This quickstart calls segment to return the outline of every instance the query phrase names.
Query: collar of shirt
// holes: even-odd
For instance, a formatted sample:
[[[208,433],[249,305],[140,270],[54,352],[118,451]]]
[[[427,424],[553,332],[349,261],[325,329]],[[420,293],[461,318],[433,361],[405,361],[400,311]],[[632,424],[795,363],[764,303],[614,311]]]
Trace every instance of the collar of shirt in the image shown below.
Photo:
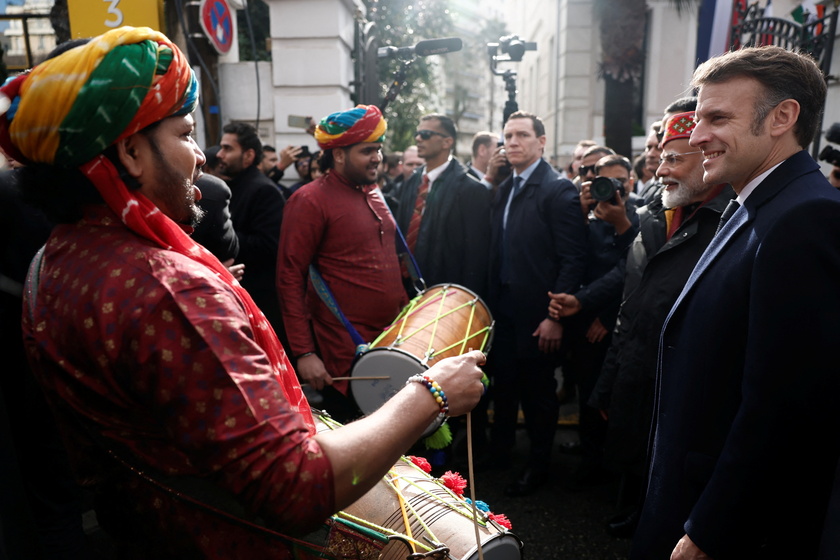
[[[784,160],[756,177],[745,186],[737,196],[736,199],[742,207],[749,196],[762,181],[784,161]]]
[[[485,175],[485,173],[476,168],[474,165],[470,164],[470,169],[478,176],[479,180],[483,180]]]
[[[424,167],[424,174],[428,176],[429,182],[429,191],[430,193],[435,182],[448,166],[452,159],[451,153],[445,163],[436,167],[436,168],[429,170]]]
[[[522,185],[526,184],[530,176],[543,159],[539,158],[521,173],[518,174],[514,172],[513,178],[518,176],[522,178]]]
[[[374,190],[378,185],[375,183],[365,185],[361,184],[355,185],[350,183],[348,179],[340,173],[333,169],[328,170],[328,172],[335,177],[336,181],[347,186],[352,189],[358,191],[368,194]]]

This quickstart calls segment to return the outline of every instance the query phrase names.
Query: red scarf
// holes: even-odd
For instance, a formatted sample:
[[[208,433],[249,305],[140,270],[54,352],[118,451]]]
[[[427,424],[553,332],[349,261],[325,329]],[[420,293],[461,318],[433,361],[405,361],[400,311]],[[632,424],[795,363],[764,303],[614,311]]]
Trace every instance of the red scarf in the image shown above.
[[[245,305],[256,342],[266,353],[285,396],[293,410],[301,414],[311,434],[316,432],[311,410],[304,396],[293,369],[281,344],[270,324],[248,293],[217,258],[187,235],[177,224],[165,215],[147,198],[139,193],[129,191],[112,162],[102,155],[100,155],[79,168],[92,182],[108,205],[132,231],[162,248],[175,251],[207,266],[221,279],[231,286]]]

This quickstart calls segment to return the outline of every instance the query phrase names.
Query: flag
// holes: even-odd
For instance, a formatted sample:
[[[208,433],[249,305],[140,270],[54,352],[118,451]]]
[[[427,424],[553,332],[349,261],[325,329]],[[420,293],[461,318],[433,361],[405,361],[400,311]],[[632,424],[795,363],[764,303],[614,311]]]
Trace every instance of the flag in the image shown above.
[[[802,25],[806,25],[813,24],[823,18],[825,14],[825,5],[817,5],[811,0],[806,0],[798,5],[791,13],[792,18],[798,23]],[[812,34],[815,36],[821,34],[824,26],[820,23],[814,26]]]
[[[696,63],[699,64],[728,50],[730,45],[729,36],[732,25],[734,21],[733,5],[745,5],[747,0],[703,0],[700,7],[696,48]]]

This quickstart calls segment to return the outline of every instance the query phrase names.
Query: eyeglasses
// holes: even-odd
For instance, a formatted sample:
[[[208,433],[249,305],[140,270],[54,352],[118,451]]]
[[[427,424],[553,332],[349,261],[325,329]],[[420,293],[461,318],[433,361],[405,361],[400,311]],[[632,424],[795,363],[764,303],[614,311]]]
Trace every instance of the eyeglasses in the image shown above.
[[[589,173],[593,173],[594,175],[595,171],[596,165],[590,165],[588,166],[583,165],[579,166],[579,176],[583,177],[589,174]]]
[[[431,130],[427,129],[421,130],[416,130],[414,136],[419,137],[423,140],[429,140],[433,135],[437,135],[446,138],[450,137],[446,134]]]
[[[703,152],[701,150],[697,150],[689,152],[681,153],[669,153],[661,155],[659,161],[660,165],[666,164],[670,167],[675,165],[682,160],[682,156],[691,155]]]

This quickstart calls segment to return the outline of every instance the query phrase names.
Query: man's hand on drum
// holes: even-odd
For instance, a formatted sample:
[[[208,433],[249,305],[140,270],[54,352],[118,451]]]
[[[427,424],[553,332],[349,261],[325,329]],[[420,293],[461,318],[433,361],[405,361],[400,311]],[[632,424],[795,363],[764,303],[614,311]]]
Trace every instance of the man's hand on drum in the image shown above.
[[[332,378],[327,371],[322,361],[316,354],[312,353],[298,359],[297,364],[297,372],[303,382],[307,383],[315,389],[319,390],[323,389],[325,385],[332,385]]]
[[[373,413],[333,431],[329,430],[317,433],[315,439],[332,464],[335,492],[335,509],[342,509],[357,500],[380,479],[408,447],[420,438],[424,431],[440,411],[440,407],[426,387],[419,383],[411,382]],[[450,416],[459,416],[467,413],[477,404],[484,391],[480,366],[484,364],[485,356],[481,351],[472,351],[462,355],[442,360],[424,373],[437,382],[444,391],[448,402]]]
[[[563,330],[562,324],[550,318],[545,318],[531,335],[539,338],[538,345],[540,351],[546,353],[551,353],[559,351],[562,340]]]
[[[483,373],[480,367],[484,365],[486,359],[484,354],[479,351],[472,351],[462,355],[443,360],[424,373],[439,384],[446,394],[449,405],[449,416],[459,416],[467,413],[476,405],[484,392],[484,387],[481,381]]]

